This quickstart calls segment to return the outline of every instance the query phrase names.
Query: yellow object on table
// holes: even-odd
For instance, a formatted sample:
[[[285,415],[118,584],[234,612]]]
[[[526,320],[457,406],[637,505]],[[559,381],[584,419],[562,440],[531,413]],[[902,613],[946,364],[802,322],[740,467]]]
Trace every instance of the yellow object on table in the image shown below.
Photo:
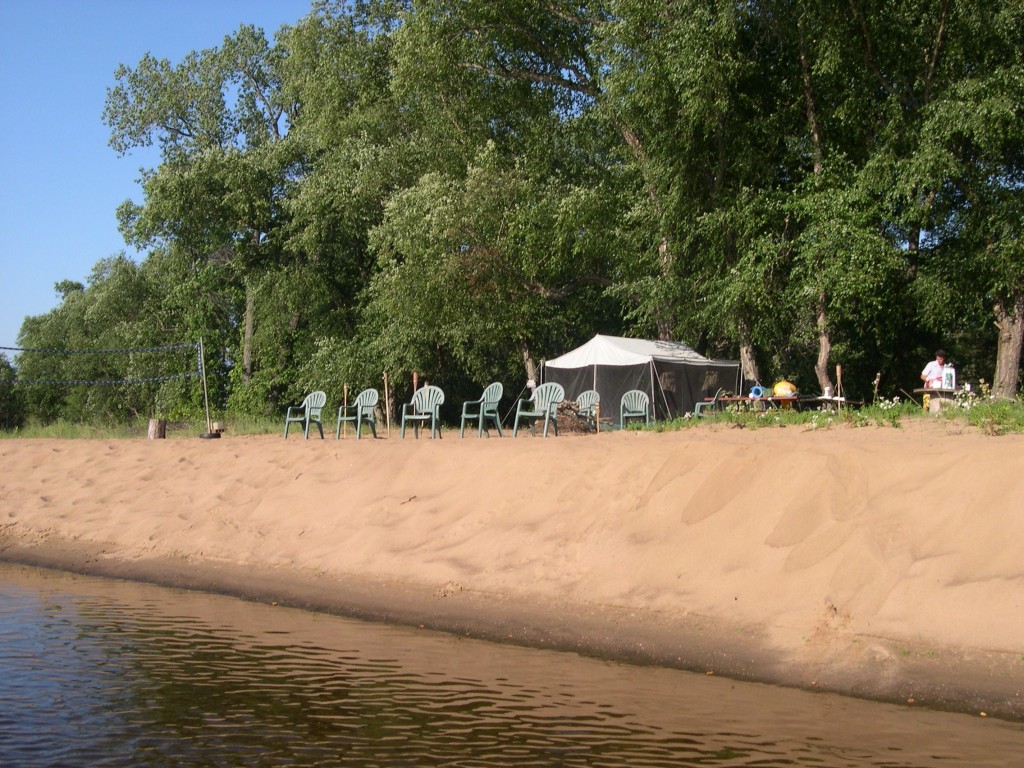
[[[790,397],[797,394],[797,388],[793,383],[784,380],[775,384],[773,388],[773,394],[778,397]]]

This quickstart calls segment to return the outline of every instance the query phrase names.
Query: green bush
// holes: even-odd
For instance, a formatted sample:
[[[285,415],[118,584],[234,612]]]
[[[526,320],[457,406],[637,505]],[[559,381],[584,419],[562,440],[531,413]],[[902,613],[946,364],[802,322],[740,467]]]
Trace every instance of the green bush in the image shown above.
[[[23,401],[17,386],[13,382],[15,375],[14,368],[4,354],[0,352],[0,429],[6,430],[19,428],[24,422],[25,417]]]

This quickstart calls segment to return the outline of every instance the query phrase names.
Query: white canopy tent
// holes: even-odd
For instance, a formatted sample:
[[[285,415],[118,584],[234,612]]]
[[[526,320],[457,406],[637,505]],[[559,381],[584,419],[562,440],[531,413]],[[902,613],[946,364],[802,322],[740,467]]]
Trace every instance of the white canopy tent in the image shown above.
[[[655,341],[602,335],[598,334],[585,344],[561,356],[545,362],[542,367],[542,380],[559,382],[565,388],[567,399],[574,399],[585,390],[594,389],[601,395],[601,410],[608,418],[617,419],[621,398],[628,390],[639,389],[649,394],[654,418],[672,418],[693,410],[695,403],[713,395],[720,388],[740,391],[741,367],[738,361],[714,360],[699,354],[683,342]]]

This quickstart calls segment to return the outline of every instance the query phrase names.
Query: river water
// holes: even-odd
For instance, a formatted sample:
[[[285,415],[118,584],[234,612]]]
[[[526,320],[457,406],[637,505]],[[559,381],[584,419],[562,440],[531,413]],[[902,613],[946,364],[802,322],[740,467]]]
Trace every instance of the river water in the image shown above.
[[[572,766],[1006,766],[1024,763],[1024,725],[745,683],[674,670],[625,665],[558,652],[506,646],[414,629],[374,624],[225,597],[62,573],[0,563],[0,766],[454,766],[491,767]]]

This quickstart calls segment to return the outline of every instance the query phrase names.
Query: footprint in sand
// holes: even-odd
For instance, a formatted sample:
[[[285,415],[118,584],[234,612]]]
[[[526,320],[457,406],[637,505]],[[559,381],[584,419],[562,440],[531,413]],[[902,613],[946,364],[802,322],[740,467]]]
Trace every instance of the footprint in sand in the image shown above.
[[[643,492],[636,499],[636,509],[644,509],[662,506],[682,511],[682,522],[692,524],[709,517],[726,505],[739,493],[738,484],[726,479],[733,476],[728,462],[721,461],[710,467],[701,454],[677,454],[665,458]]]
[[[709,468],[703,467],[700,481],[685,507],[682,516],[683,522],[690,524],[696,523],[708,518],[730,505],[744,492],[759,487],[758,476],[767,471],[764,465],[728,459],[722,459]],[[736,482],[737,471],[754,475],[746,482]]]
[[[787,571],[798,571],[812,566],[824,560],[843,546],[849,540],[850,530],[846,525],[829,525],[815,534],[807,537],[794,547],[785,561],[785,567]]]
[[[783,515],[765,542],[770,547],[795,547],[812,541],[811,553],[798,555],[802,561],[807,555],[821,559],[842,544],[846,537],[834,524],[857,517],[865,511],[867,503],[863,489],[866,483],[860,466],[842,464],[830,455],[819,462],[810,462],[811,480],[802,484],[797,478],[790,487],[793,495],[782,501]]]
[[[260,495],[252,493],[227,492],[223,493],[218,493],[215,497],[218,502],[229,507],[241,507],[256,503],[260,499]]]

